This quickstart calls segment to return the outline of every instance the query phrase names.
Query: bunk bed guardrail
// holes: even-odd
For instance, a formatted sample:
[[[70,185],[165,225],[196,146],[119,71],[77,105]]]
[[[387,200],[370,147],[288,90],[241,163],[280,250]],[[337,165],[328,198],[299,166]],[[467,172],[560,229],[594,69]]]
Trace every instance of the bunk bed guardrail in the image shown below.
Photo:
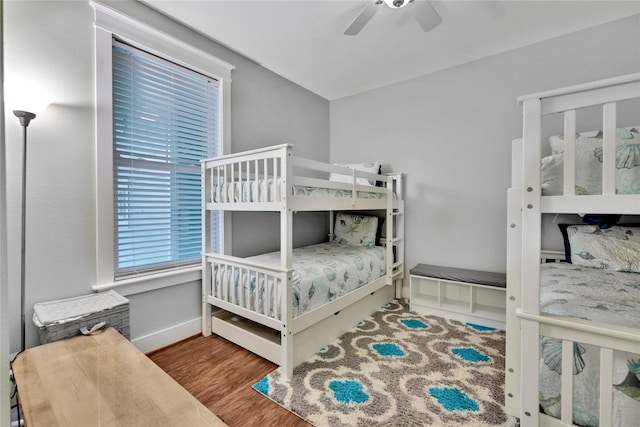
[[[399,174],[376,174],[353,168],[292,156],[292,144],[282,144],[274,146],[202,160],[207,190],[205,194],[208,209],[250,209],[279,210],[289,197],[288,206],[295,210],[309,210],[317,199],[313,191],[334,190],[338,193],[348,194],[352,205],[356,204],[356,199],[370,199],[372,203],[362,200],[364,210],[369,205],[376,205],[375,200],[385,198],[390,194],[394,199],[401,190]],[[345,205],[344,200],[336,200],[336,206]],[[326,203],[319,208],[326,209]],[[317,196],[324,196],[321,191]],[[309,197],[295,197],[299,195]]]

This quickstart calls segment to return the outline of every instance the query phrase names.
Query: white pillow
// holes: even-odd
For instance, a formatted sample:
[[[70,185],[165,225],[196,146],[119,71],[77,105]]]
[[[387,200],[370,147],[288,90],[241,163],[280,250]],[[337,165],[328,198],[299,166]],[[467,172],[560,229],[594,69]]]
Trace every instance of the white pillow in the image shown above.
[[[571,253],[571,260],[573,264],[615,271],[640,272],[640,227],[615,226],[602,230],[597,226],[590,226],[575,225],[567,227],[567,232]]]
[[[576,152],[576,162],[575,195],[602,195],[602,165],[592,153],[585,151]],[[543,195],[563,195],[563,190],[564,154],[556,154],[542,159],[542,167],[541,172],[542,182],[541,186]]]
[[[337,163],[333,165],[345,167],[371,173],[374,174],[378,174],[380,170],[380,162],[368,162],[366,163],[349,163],[345,164]],[[349,175],[334,173],[330,173],[330,181],[340,182],[351,183],[353,177]],[[376,186],[376,180],[364,178],[356,178],[356,184],[363,185]]]
[[[374,246],[376,241],[376,236],[378,225],[378,217],[343,213],[337,213],[334,228],[334,242],[356,246]]]

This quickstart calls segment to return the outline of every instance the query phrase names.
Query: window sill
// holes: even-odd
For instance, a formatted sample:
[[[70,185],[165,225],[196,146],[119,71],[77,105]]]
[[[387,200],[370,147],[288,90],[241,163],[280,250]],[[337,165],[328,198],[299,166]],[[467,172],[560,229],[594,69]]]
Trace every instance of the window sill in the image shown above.
[[[201,265],[187,267],[176,269],[159,273],[140,276],[133,278],[115,281],[111,283],[98,284],[92,286],[92,290],[97,292],[109,290],[113,289],[123,296],[132,295],[200,280],[202,277],[202,269]]]

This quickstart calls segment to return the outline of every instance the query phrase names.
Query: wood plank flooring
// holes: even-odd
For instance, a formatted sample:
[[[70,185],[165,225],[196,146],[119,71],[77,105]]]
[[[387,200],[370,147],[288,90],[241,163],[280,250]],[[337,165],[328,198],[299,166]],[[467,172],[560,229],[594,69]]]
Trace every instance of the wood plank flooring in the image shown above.
[[[277,367],[270,362],[218,336],[205,337],[198,335],[148,354],[151,359],[230,427],[262,426],[299,427],[311,425],[255,391],[251,386]]]

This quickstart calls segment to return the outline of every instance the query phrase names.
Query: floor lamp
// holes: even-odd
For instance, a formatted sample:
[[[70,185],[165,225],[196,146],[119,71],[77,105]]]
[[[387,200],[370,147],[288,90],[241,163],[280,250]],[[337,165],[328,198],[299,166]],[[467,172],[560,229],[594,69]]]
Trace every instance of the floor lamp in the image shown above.
[[[31,120],[35,119],[36,115],[28,111],[14,110],[13,113],[18,118],[23,129],[23,145],[22,168],[22,193],[21,216],[21,286],[20,290],[21,300],[21,351],[24,351],[26,347],[26,325],[25,318],[26,312],[25,289],[25,276],[26,254],[26,181],[27,149],[27,128]]]
[[[27,155],[27,128],[32,120],[36,118],[36,113],[50,105],[53,100],[53,95],[43,86],[32,80],[17,79],[7,86],[7,90],[4,104],[19,108],[13,109],[13,113],[18,119],[23,129],[22,154],[22,188],[21,211],[21,284],[20,292],[21,304],[21,351],[26,350],[26,297],[25,293],[26,279],[26,193]]]

